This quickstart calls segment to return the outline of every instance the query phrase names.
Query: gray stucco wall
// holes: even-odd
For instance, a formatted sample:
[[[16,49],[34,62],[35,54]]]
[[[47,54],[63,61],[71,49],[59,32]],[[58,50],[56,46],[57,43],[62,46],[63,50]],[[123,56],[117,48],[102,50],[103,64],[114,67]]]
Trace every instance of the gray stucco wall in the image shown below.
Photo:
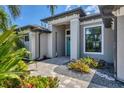
[[[33,38],[31,38],[31,40],[34,39],[32,42],[29,42],[33,44],[29,44],[33,46],[34,46],[32,50],[34,51],[31,53],[35,55],[35,58],[32,59],[40,58],[38,57],[43,58],[43,56],[48,56],[48,33],[41,33],[40,36],[40,50],[39,49],[39,32],[31,32],[34,33]],[[39,53],[39,51],[40,52],[40,56]],[[34,41],[34,42],[33,43],[33,41]],[[30,49],[30,51],[31,51],[31,50]],[[34,52],[35,52],[35,53],[34,54]]]
[[[41,33],[40,36],[40,57],[43,58],[43,56],[48,56],[48,33]]]
[[[117,17],[117,78],[120,80],[124,81],[124,15],[122,16],[123,15]]]
[[[57,50],[58,56],[64,56],[65,54],[65,32],[63,28],[59,28],[61,29],[57,32]]]
[[[103,31],[104,35],[104,41],[103,46],[104,44],[104,50],[103,48],[104,51],[103,52],[105,53],[101,54],[84,54],[84,51],[83,46],[84,48],[83,44],[85,43],[83,41],[84,37],[83,39],[84,34],[83,36],[84,31],[83,30],[85,26],[97,24],[103,24],[100,22],[96,23],[86,24],[81,24],[80,29],[80,57],[90,56],[97,59],[101,59],[107,61],[105,62],[113,63],[113,38],[114,34],[111,28],[104,28],[104,33]]]
[[[65,55],[65,31],[64,31],[64,28],[60,26],[54,26],[52,27],[53,30],[52,30],[52,53],[53,53],[53,57],[56,57],[56,42],[57,42],[57,56],[64,56]],[[57,37],[56,37],[56,33],[57,33]],[[57,39],[56,38],[57,38]]]

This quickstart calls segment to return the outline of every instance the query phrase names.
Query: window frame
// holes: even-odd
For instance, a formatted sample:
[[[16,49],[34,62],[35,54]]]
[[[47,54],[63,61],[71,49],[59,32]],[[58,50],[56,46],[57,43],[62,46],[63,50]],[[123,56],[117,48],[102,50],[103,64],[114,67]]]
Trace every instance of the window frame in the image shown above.
[[[83,31],[83,43],[84,41],[83,46],[84,54],[102,54],[103,56],[104,52],[104,25],[102,24],[96,24],[92,25],[84,26]],[[85,37],[87,27],[88,28],[96,27],[100,26],[101,26],[101,32],[102,40],[101,45],[102,43],[101,48],[102,46],[101,51],[102,52],[86,52],[86,48],[84,47],[86,46],[85,43],[86,45],[85,40],[86,42]]]
[[[27,42],[29,42],[29,35],[25,35],[24,37],[24,41]],[[26,40],[26,37],[28,37],[28,40]]]

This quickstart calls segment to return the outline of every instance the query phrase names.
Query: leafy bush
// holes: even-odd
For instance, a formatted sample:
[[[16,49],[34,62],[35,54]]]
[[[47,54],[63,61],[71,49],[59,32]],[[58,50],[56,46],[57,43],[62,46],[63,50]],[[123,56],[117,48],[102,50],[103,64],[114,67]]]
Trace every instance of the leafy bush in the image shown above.
[[[17,65],[16,71],[21,71],[19,70],[23,71],[27,71],[28,69],[28,65],[23,61],[19,61]]]
[[[77,60],[77,61],[69,63],[68,66],[69,69],[73,69],[73,70],[81,72],[88,73],[90,72],[90,70],[89,66],[79,60]]]
[[[25,54],[27,54],[27,50],[24,48],[17,48],[16,43],[15,43],[18,38],[18,37],[14,31],[12,31],[10,30],[6,31],[2,34],[0,36],[0,82],[4,79],[13,78],[20,79],[20,75],[26,73],[27,69],[26,71],[27,66],[26,65],[22,59],[24,58]],[[24,65],[21,65],[22,64]]]
[[[101,68],[105,66],[105,61],[103,60],[97,60],[91,57],[86,57],[79,59],[82,60],[80,61],[88,65],[89,67],[94,68]]]
[[[106,64],[104,62],[100,62],[94,59],[94,58],[89,57],[85,57],[83,58],[82,58],[78,60],[72,60],[71,63],[68,64],[68,68],[71,69],[82,72],[89,73],[90,72],[90,68],[101,68]]]
[[[92,68],[98,68],[99,64],[98,61],[93,58],[89,57],[86,57],[79,59],[82,60],[80,61],[86,64]]]
[[[33,88],[54,88],[58,87],[58,85],[59,81],[57,77],[45,77],[37,76],[33,76],[31,77],[30,77],[24,80],[24,86],[22,87]]]
[[[16,33],[14,31],[8,30],[10,31],[5,31],[4,33],[0,35],[0,87],[9,88],[17,88],[26,87],[30,88],[31,87],[37,88],[44,87],[42,88],[51,87],[49,88],[53,87],[57,87],[58,85],[58,79],[53,77],[49,77],[33,76],[31,77],[29,73],[26,73],[31,71],[28,71],[28,66],[23,60],[23,59],[27,53],[30,53],[24,48],[18,47],[17,43],[16,42],[18,41],[18,37]]]
[[[0,83],[0,87],[5,88],[54,88],[58,87],[59,83],[59,81],[57,77],[48,77],[34,76],[26,76],[25,78],[21,78],[21,80],[14,78],[9,78],[3,79]]]
[[[0,83],[0,88],[20,88],[21,86],[21,81],[19,79],[15,78],[7,78],[3,79]]]

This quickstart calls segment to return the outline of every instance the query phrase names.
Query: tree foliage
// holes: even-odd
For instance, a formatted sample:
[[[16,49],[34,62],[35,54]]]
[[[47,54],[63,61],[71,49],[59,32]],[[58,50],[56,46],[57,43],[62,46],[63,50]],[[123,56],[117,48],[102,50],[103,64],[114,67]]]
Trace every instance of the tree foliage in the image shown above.
[[[48,5],[48,7],[50,10],[51,15],[54,15],[55,14],[55,10],[57,7],[57,5]]]

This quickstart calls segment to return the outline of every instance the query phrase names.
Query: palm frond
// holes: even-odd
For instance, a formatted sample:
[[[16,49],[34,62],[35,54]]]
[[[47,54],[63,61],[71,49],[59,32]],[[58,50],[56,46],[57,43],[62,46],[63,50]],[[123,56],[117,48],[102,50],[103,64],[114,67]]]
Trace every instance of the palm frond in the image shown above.
[[[18,5],[9,5],[7,6],[11,14],[14,19],[20,16],[21,12],[20,11],[20,6]]]
[[[54,15],[55,14],[55,10],[57,7],[57,5],[48,5],[48,7],[50,10],[51,15]]]
[[[18,46],[14,45],[17,43],[15,43],[18,38],[18,36],[13,30],[11,31],[12,30],[8,30],[6,31],[2,34],[0,36],[0,80],[7,78],[15,78],[19,79],[19,76],[17,75],[21,75],[18,73],[23,73],[21,72],[25,73],[25,70],[24,69],[27,65],[26,66],[23,60],[22,60],[28,52],[25,48],[15,48]],[[21,65],[19,64],[23,64],[23,66]],[[23,67],[20,67],[21,66]]]
[[[10,19],[7,13],[1,8],[0,9],[0,29],[4,31],[6,30],[9,25],[10,21]]]

